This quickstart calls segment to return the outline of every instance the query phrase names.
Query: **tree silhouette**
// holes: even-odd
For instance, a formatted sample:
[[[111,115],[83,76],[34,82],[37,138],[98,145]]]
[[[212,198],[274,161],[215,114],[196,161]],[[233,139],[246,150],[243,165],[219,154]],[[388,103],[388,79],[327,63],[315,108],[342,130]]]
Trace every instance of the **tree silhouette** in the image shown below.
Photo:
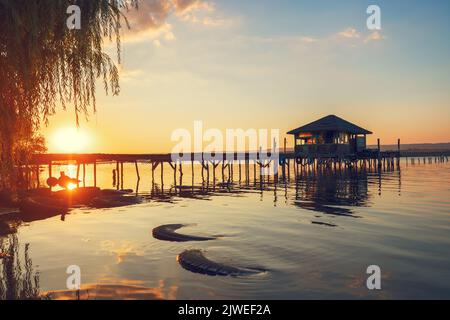
[[[0,261],[0,300],[17,300],[40,299],[39,280],[39,273],[35,273],[29,253],[29,244],[25,244],[23,258],[22,260],[19,253],[19,244],[16,233],[6,238],[0,238],[0,250],[5,256]]]
[[[117,44],[117,57],[120,64],[120,31],[123,24],[129,26],[123,13],[130,7],[137,7],[137,0],[0,0],[0,158],[0,188],[14,189],[18,159],[16,150],[18,146],[29,145],[23,141],[39,139],[35,134],[42,123],[47,123],[49,116],[55,113],[58,105],[65,109],[70,105],[74,107],[77,125],[81,114],[87,116],[90,110],[95,112],[96,81],[101,79],[106,93],[118,94],[120,90],[118,70],[112,58],[103,51],[104,39],[108,38]],[[77,5],[81,10],[82,29],[70,30],[66,24],[68,18],[67,9],[70,5]]]

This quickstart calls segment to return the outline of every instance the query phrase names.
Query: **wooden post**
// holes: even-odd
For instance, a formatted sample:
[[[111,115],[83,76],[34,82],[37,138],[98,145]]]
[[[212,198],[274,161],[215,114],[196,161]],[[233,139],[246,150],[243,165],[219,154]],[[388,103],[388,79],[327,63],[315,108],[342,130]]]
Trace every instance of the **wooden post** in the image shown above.
[[[83,163],[83,187],[86,187],[86,165],[87,164]]]
[[[202,157],[201,166],[202,167],[201,170],[202,182],[204,182],[204,174],[205,166],[203,158]]]
[[[241,182],[241,160],[238,160],[239,172],[239,182]]]
[[[290,159],[286,159],[287,163],[287,172],[288,180],[290,180]]]
[[[224,182],[225,175],[224,170],[225,172],[225,160],[223,160],[222,165],[222,182]]]
[[[137,179],[139,182],[141,178],[140,177],[139,169],[138,167],[138,163],[139,162],[135,161],[135,167],[137,175]]]
[[[123,190],[124,183],[123,185],[124,179],[124,172],[123,170],[124,164],[125,163],[121,162],[120,165],[121,179],[120,177],[121,183],[120,185],[122,190]]]
[[[161,169],[161,191],[163,191],[164,182],[163,178],[164,172],[164,162],[162,162],[160,163]]]
[[[52,176],[52,163],[51,161],[48,165],[48,168],[49,178],[53,177]]]
[[[262,154],[262,146],[260,146],[259,151],[259,155],[258,157],[259,161],[258,165],[259,163],[259,169],[260,181],[262,184],[263,180],[263,171]]]
[[[80,165],[77,161],[77,170],[76,177],[77,183],[77,187],[79,187],[79,177],[80,169]]]
[[[176,174],[177,168],[177,164],[176,162],[173,164],[169,162],[169,163],[171,166],[173,170],[174,179],[174,183],[175,187],[177,185]]]
[[[381,168],[382,167],[381,158],[381,149],[380,138],[377,139],[378,155],[378,168]]]
[[[283,179],[286,180],[286,172],[287,156],[287,139],[285,136],[284,141],[284,151],[283,168]]]
[[[294,158],[294,165],[293,163],[294,167],[294,178],[296,181],[297,177],[297,171],[298,167],[297,164],[298,160],[295,156]]]
[[[398,140],[398,148],[397,163],[398,168],[400,165],[400,159],[401,153],[400,155],[401,149],[401,148],[400,137]]]
[[[274,178],[274,182],[277,183],[278,181],[279,160],[279,148],[277,145],[276,139],[274,137],[273,142],[273,147],[274,147],[272,151],[271,156],[273,156],[273,152],[275,149],[275,151],[278,155],[278,159],[274,159],[273,162],[273,166],[274,172],[273,170]],[[269,165],[268,169],[269,173],[269,180],[270,178],[270,159],[269,161]]]
[[[155,168],[153,160],[151,164],[151,168],[152,174],[151,172],[152,178],[152,184],[154,184],[154,174]]]
[[[232,160],[229,164],[229,180],[234,181],[234,170],[233,166],[234,160]]]
[[[247,183],[249,183],[250,177],[250,161],[248,156],[248,159],[245,160],[245,164],[246,178]]]
[[[97,187],[97,164],[95,159],[93,164],[94,168],[94,187]]]
[[[120,162],[116,161],[116,171],[117,183],[116,187],[117,185],[117,191],[120,187],[120,170],[119,163]]]

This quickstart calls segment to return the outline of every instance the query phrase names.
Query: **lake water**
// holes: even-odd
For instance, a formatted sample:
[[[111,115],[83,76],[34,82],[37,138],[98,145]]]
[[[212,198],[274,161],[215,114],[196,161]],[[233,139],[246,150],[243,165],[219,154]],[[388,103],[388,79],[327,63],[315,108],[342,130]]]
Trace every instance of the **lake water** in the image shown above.
[[[160,190],[159,170],[156,174],[156,186],[151,183],[150,165],[140,165],[141,178],[138,191],[146,200],[142,203],[126,207],[105,209],[77,208],[64,217],[58,216],[39,221],[24,222],[10,217],[0,218],[4,230],[9,226],[10,232],[0,231],[0,250],[13,245],[20,260],[0,259],[1,276],[0,293],[22,286],[39,287],[41,293],[66,290],[67,266],[74,265],[80,266],[82,283],[91,298],[238,299],[322,299],[341,298],[359,299],[450,298],[450,163],[441,163],[406,165],[403,159],[401,169],[379,173],[366,171],[316,172],[304,173],[296,183],[293,177],[286,183],[254,183],[252,174],[250,183],[238,181],[236,165],[234,171],[234,184],[217,184],[206,189],[201,187],[200,173],[197,167],[193,185],[189,165],[185,169],[182,188],[173,188],[173,174],[166,166],[164,192]],[[177,261],[177,255],[187,249],[201,249],[210,260],[237,266],[262,268],[268,271],[257,275],[237,277],[215,277],[191,272],[182,268]],[[151,230],[161,224],[193,224],[177,232],[198,235],[225,235],[214,241],[177,243],[155,240]],[[366,268],[376,264],[382,269],[381,290],[368,290],[366,286]],[[98,186],[112,189],[112,165],[100,165],[98,169]],[[136,190],[136,175],[134,165],[126,165],[124,187]],[[87,183],[92,184],[91,166],[87,168]],[[61,167],[72,174],[73,168]]]

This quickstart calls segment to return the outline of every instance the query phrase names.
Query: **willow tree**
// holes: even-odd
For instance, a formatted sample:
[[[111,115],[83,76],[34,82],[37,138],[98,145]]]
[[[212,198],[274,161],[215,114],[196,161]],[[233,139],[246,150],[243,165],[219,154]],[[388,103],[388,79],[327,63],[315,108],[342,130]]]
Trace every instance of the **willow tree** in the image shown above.
[[[96,82],[100,79],[106,92],[116,95],[120,92],[118,70],[112,58],[104,52],[104,39],[108,38],[117,44],[117,56],[120,64],[120,32],[123,25],[128,26],[124,13],[130,6],[137,7],[137,0],[0,0],[0,160],[0,188],[14,189],[16,178],[16,169],[22,160],[17,150],[22,146],[33,146],[37,130],[42,123],[47,123],[48,119],[60,106],[64,109],[73,107],[77,124],[81,115],[95,111]],[[81,29],[69,29],[66,22],[70,16],[67,12],[70,5],[77,5],[81,10]]]
[[[38,273],[33,266],[32,260],[30,256],[30,244],[25,244],[23,251],[23,258],[22,256],[17,234],[14,234],[7,237],[0,238],[0,252],[5,255],[3,259],[0,259],[0,300],[22,300],[41,299],[40,292],[40,278]]]

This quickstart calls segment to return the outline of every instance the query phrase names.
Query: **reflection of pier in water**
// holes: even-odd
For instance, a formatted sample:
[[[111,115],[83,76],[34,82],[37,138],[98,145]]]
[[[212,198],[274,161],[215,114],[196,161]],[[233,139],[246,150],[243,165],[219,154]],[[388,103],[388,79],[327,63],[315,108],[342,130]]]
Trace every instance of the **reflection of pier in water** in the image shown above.
[[[144,183],[138,178],[136,188],[128,197],[130,205],[155,202],[174,203],[187,199],[209,201],[216,197],[226,197],[231,196],[244,197],[251,193],[259,194],[261,198],[273,195],[273,205],[278,206],[281,201],[285,204],[321,214],[350,217],[355,217],[353,208],[371,206],[370,198],[375,193],[381,193],[383,180],[398,180],[398,192],[401,192],[401,173],[399,169],[386,170],[368,169],[360,168],[335,170],[330,168],[321,170],[306,167],[301,170],[292,172],[284,178],[279,178],[272,176],[255,176],[231,174],[223,174],[221,180],[206,178],[196,182],[193,176],[188,182],[183,180],[183,176],[174,177],[173,183],[169,185],[159,184],[153,178],[149,191],[140,192],[140,185]],[[7,231],[24,222],[31,222],[59,216],[64,220],[65,216],[56,211],[54,214],[38,215],[34,216],[18,213],[0,217],[0,236],[7,234]],[[86,205],[87,208],[114,208],[115,204],[105,207],[93,205]],[[122,186],[120,182],[113,178],[114,186],[120,190]]]
[[[150,191],[142,192],[137,191],[133,196],[140,198],[144,203],[160,202],[176,203],[185,199],[209,201],[216,197],[227,197],[232,196],[245,197],[251,194],[262,197],[273,197],[274,207],[283,204],[312,212],[311,224],[320,227],[338,227],[338,220],[329,221],[326,217],[358,217],[355,213],[357,207],[367,207],[371,205],[371,197],[383,190],[383,181],[388,181],[390,189],[398,187],[398,192],[401,192],[401,170],[372,171],[363,169],[346,169],[344,170],[304,170],[295,177],[291,176],[277,180],[272,177],[260,177],[260,179],[237,179],[232,175],[222,181],[204,181],[200,183],[196,183],[192,180],[185,184],[181,178],[171,185],[164,188],[159,183],[152,182]],[[0,264],[6,264],[7,269],[3,269],[3,279],[13,279],[12,283],[0,283],[0,298],[8,296],[13,299],[19,296],[36,297],[39,293],[39,280],[31,268],[31,262],[26,262],[29,267],[24,275],[12,273],[16,268],[8,263],[17,264],[17,253],[16,232],[22,223],[51,218],[60,215],[56,213],[45,217],[30,217],[18,213],[9,215],[0,216],[0,251],[9,255]],[[29,259],[26,246],[25,260]]]
[[[352,207],[368,207],[371,203],[371,193],[368,186],[374,186],[372,192],[381,193],[383,179],[398,179],[398,192],[401,193],[401,170],[372,171],[363,169],[345,169],[343,170],[306,170],[301,172],[295,177],[286,177],[286,179],[278,179],[268,176],[260,176],[259,179],[235,180],[233,175],[223,178],[221,182],[215,181],[204,181],[200,184],[195,184],[193,179],[191,185],[183,184],[182,176],[168,188],[164,188],[153,181],[150,193],[136,193],[150,201],[165,202],[175,202],[179,199],[187,198],[201,200],[209,200],[213,197],[222,196],[244,196],[249,193],[258,193],[262,196],[268,193],[273,195],[273,200],[275,207],[282,198],[286,204],[291,204],[302,209],[330,215],[355,217]],[[136,189],[139,190],[139,181]]]

